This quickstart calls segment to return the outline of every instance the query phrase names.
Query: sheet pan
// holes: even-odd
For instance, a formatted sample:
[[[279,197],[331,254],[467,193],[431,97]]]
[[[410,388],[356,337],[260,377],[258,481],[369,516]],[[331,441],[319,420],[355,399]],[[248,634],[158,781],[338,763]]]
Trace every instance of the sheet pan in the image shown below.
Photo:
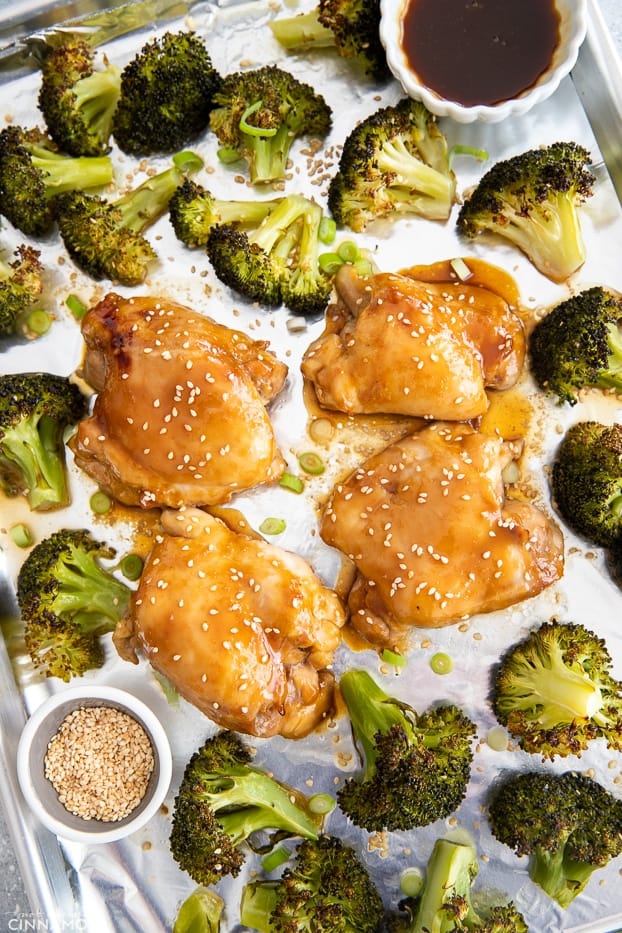
[[[171,705],[144,664],[137,669],[118,660],[111,649],[105,667],[87,678],[126,687],[148,702],[161,717],[173,741],[175,768],[166,812],[128,841],[109,846],[83,847],[60,842],[32,820],[23,803],[15,777],[15,749],[24,719],[48,693],[64,686],[32,677],[15,633],[14,581],[23,555],[11,546],[5,529],[16,519],[34,523],[21,502],[1,503],[0,554],[0,609],[7,641],[0,639],[0,790],[33,910],[50,931],[81,929],[92,933],[159,932],[169,930],[179,904],[194,885],[174,864],[167,850],[170,808],[186,759],[215,727],[183,700]],[[512,895],[537,933],[614,933],[622,928],[622,887],[619,883],[620,859],[594,877],[583,896],[562,913],[527,879],[526,863],[494,843],[479,810],[487,785],[503,768],[527,768],[539,763],[521,752],[496,753],[484,740],[494,721],[485,697],[486,672],[505,647],[516,640],[537,621],[555,614],[598,628],[614,655],[616,675],[622,677],[622,635],[619,630],[622,595],[609,578],[602,556],[566,532],[567,572],[561,584],[510,610],[471,619],[464,632],[455,627],[414,633],[408,666],[401,672],[380,666],[375,653],[340,650],[335,663],[337,675],[348,665],[366,666],[396,693],[420,708],[440,699],[459,703],[477,722],[479,741],[469,795],[457,815],[458,826],[469,832],[485,860],[478,884]],[[379,94],[352,80],[348,65],[329,54],[307,59],[285,56],[272,40],[266,25],[276,6],[266,2],[177,4],[156,0],[110,9],[90,0],[69,3],[12,7],[0,28],[0,77],[5,114],[24,122],[35,122],[36,54],[41,41],[53,41],[55,24],[69,20],[86,29],[93,16],[110,58],[124,64],[147,38],[168,28],[191,27],[205,37],[217,67],[224,73],[246,63],[280,62],[324,92],[335,109],[335,126],[327,147],[343,139],[353,120],[400,96],[394,84]],[[575,69],[552,99],[522,119],[489,127],[442,124],[450,142],[488,149],[492,161],[536,144],[574,138],[592,151],[598,179],[596,192],[582,214],[589,259],[570,285],[575,288],[598,282],[622,290],[619,246],[622,240],[622,69],[595,3],[590,1],[589,32]],[[208,266],[196,255],[182,255],[164,219],[152,235],[163,261],[140,293],[166,293],[220,320],[265,338],[290,367],[287,389],[272,413],[281,449],[294,466],[296,453],[310,447],[299,366],[303,351],[322,328],[319,320],[295,335],[287,327],[289,314],[252,308],[191,268]],[[357,237],[385,271],[471,252],[503,267],[516,277],[526,307],[546,307],[566,296],[567,290],[544,279],[512,248],[501,245],[466,248],[455,238],[452,222],[445,226],[403,219]],[[288,515],[288,526],[278,543],[305,556],[329,583],[339,568],[336,555],[320,545],[316,534],[316,506],[333,480],[361,459],[361,439],[344,432],[323,456],[330,468],[294,501],[286,491],[270,489],[248,494],[235,502],[255,528],[266,515]],[[0,352],[0,372],[42,368],[67,374],[80,362],[81,342],[78,328],[62,304],[70,290],[89,303],[107,290],[80,275],[67,281],[68,268],[57,266],[58,242],[53,238],[42,244],[42,259],[56,269],[52,304],[58,316],[49,334],[33,343],[18,343]],[[300,744],[277,739],[254,741],[259,763],[277,763],[280,778],[329,792],[345,773],[336,761],[336,750],[352,749],[344,720]],[[399,898],[399,871],[408,865],[424,866],[435,837],[456,829],[448,822],[411,833],[377,837],[353,829],[335,812],[326,828],[354,842],[390,904]],[[595,395],[570,411],[544,401],[526,376],[520,388],[535,413],[524,469],[544,508],[550,507],[543,465],[549,460],[560,431],[582,416],[621,420],[621,402]],[[581,759],[555,763],[556,768],[588,769],[613,792],[622,793],[622,759],[597,744]],[[92,522],[87,499],[94,488],[70,466],[74,502],[69,512],[47,516],[35,522],[39,536],[69,520]],[[315,161],[300,146],[295,153],[296,172],[292,185],[322,201],[330,165]],[[196,146],[215,173],[199,178],[221,196],[239,196],[240,184],[216,163],[214,141],[205,138]],[[221,886],[228,905],[223,933],[239,933],[236,914],[243,877]],[[443,679],[432,673],[428,659],[437,650],[447,651],[455,661],[454,671]],[[461,191],[476,181],[483,167],[462,158],[455,165]],[[132,523],[106,527],[107,538],[122,550],[132,541]]]

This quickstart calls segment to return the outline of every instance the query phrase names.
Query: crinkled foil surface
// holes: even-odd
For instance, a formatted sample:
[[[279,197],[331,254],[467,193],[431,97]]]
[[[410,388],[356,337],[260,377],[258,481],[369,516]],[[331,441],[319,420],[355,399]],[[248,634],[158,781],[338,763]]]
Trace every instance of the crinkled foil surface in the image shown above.
[[[622,927],[622,859],[594,875],[585,892],[563,912],[529,880],[526,862],[493,840],[482,809],[487,789],[502,771],[542,767],[538,758],[514,749],[496,752],[486,740],[495,723],[487,698],[490,669],[502,652],[540,622],[553,616],[590,626],[606,639],[615,661],[614,675],[622,677],[621,592],[610,579],[602,555],[565,531],[567,564],[563,580],[536,598],[504,611],[471,618],[465,624],[414,632],[407,665],[399,670],[382,664],[375,652],[340,648],[335,659],[336,674],[351,666],[366,666],[388,689],[420,710],[437,701],[457,702],[477,724],[478,739],[468,796],[453,819],[411,832],[370,835],[347,824],[338,810],[329,816],[326,829],[350,840],[361,854],[389,903],[398,903],[400,872],[408,866],[424,867],[437,835],[466,830],[477,846],[482,864],[477,886],[512,896],[535,933],[609,933]],[[114,845],[82,846],[45,839],[31,857],[48,929],[84,929],[94,933],[157,932],[170,930],[179,904],[195,886],[169,856],[168,837],[173,799],[187,759],[215,727],[183,699],[171,704],[148,667],[120,662],[111,645],[105,667],[83,680],[126,687],[151,705],[167,728],[174,754],[174,772],[166,810],[131,838]],[[257,490],[231,502],[255,529],[267,515],[287,517],[287,526],[277,543],[304,556],[330,585],[336,580],[340,560],[317,536],[317,506],[334,481],[384,443],[373,432],[363,435],[344,422],[328,449],[315,446],[310,440],[299,365],[304,350],[323,328],[320,320],[292,333],[287,312],[251,307],[219,285],[202,253],[180,249],[166,217],[148,234],[161,259],[141,289],[114,288],[121,294],[166,295],[263,340],[290,367],[286,388],[270,410],[279,444],[294,473],[299,452],[316,448],[328,466],[323,476],[311,478],[299,497],[279,487]],[[492,162],[530,147],[562,140],[576,140],[591,151],[598,179],[594,195],[581,211],[588,258],[580,272],[564,287],[549,282],[510,246],[482,241],[467,249],[454,236],[455,213],[445,225],[412,218],[375,226],[356,238],[385,272],[462,255],[478,255],[514,274],[526,309],[548,308],[579,288],[598,283],[622,290],[622,212],[573,81],[568,77],[552,98],[524,117],[490,126],[440,123],[450,143],[486,149]],[[286,186],[325,202],[328,179],[337,166],[338,146],[357,119],[400,97],[400,87],[371,88],[355,78],[348,64],[328,52],[311,57],[285,55],[266,26],[278,4],[259,1],[225,6],[199,4],[178,19],[115,38],[105,49],[110,60],[123,66],[146,40],[171,28],[191,28],[204,37],[216,67],[223,73],[245,67],[277,62],[322,91],[334,109],[334,128],[320,151],[312,154],[303,141],[294,145],[292,174]],[[54,235],[40,243],[43,263],[49,271],[49,307],[57,317],[47,335],[33,342],[12,342],[0,351],[0,372],[42,369],[67,375],[80,366],[82,347],[79,327],[63,304],[69,292],[91,305],[111,288],[110,283],[95,283],[76,271]],[[295,742],[275,738],[253,741],[258,762],[301,789],[331,792],[358,765],[348,728],[342,717],[306,740]],[[526,373],[518,389],[532,410],[521,479],[538,504],[550,511],[546,467],[566,425],[590,416],[609,422],[622,417],[621,400],[592,394],[573,409],[542,399]],[[6,529],[16,520],[31,524],[39,537],[65,524],[88,525],[124,552],[132,546],[135,523],[95,521],[87,502],[95,487],[69,463],[74,501],[68,510],[34,519],[22,501],[2,502],[0,538],[5,617],[11,614],[11,591],[24,554],[12,545]],[[61,684],[37,680],[11,637],[7,640],[15,679],[3,683],[4,707],[16,711],[12,729],[19,730],[21,704],[28,713]],[[36,70],[4,78],[2,116],[26,125],[41,121],[35,109],[39,75]],[[622,795],[622,758],[597,741],[581,759],[564,759],[546,767],[587,771],[614,793]],[[215,139],[207,133],[194,146],[206,162],[196,179],[220,197],[252,196],[235,172],[218,163]],[[238,899],[247,874],[218,888],[226,900],[225,933],[238,933]],[[37,833],[11,780],[5,782],[6,802],[24,832]],[[458,156],[454,166],[460,191],[466,191],[485,168],[473,159]],[[139,163],[113,149],[119,184],[142,179]],[[443,677],[431,672],[430,657],[440,650],[452,655],[453,671]],[[7,774],[14,768],[14,743],[4,742]],[[13,246],[12,233],[6,225],[1,233],[3,246]],[[163,168],[167,159],[148,159],[150,167]],[[248,872],[260,867],[251,857]]]

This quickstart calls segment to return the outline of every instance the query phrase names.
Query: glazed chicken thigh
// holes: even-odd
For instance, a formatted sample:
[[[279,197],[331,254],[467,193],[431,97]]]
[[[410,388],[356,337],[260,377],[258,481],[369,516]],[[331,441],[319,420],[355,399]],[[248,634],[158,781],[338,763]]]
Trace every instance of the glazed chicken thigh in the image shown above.
[[[278,734],[298,739],[312,730],[331,710],[333,698],[333,678],[328,669],[339,641],[346,614],[335,592],[324,586],[304,559],[258,538],[231,530],[223,521],[199,509],[163,512],[164,534],[158,538],[147,560],[127,618],[119,625],[114,639],[122,655],[129,657],[123,645],[138,645],[153,667],[165,675],[180,693],[219,726],[262,737]]]
[[[523,325],[501,296],[481,286],[450,282],[420,282],[406,274],[383,273],[361,278],[345,264],[335,278],[339,301],[328,309],[326,331],[306,349],[301,368],[304,375],[313,384],[320,406],[352,414],[388,413],[445,420],[469,420],[483,415],[489,406],[485,388],[507,389],[517,381],[524,363],[525,341]]]
[[[282,390],[288,369],[268,351],[266,342],[256,341],[170,300],[142,297],[125,299],[111,293],[86,313],[82,326],[85,345],[84,378],[98,392],[91,417],[82,421],[71,443],[77,465],[122,503],[144,507],[218,504],[227,501],[234,493],[278,478],[284,467],[265,406]]]
[[[321,518],[321,538],[347,555],[356,567],[356,576],[348,598],[350,624],[371,643],[388,644],[411,626],[436,628],[470,615],[504,608],[536,594],[562,576],[564,563],[562,535],[544,513],[528,502],[506,498],[502,472],[515,456],[514,448],[496,435],[479,433],[468,426],[437,422],[389,446],[363,464],[346,481],[336,486]]]

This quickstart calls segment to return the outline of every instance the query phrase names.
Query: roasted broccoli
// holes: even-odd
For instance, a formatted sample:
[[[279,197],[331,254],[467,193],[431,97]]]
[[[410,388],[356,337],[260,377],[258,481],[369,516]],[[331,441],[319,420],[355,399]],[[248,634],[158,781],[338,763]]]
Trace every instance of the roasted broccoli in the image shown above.
[[[166,33],[160,40],[155,39],[145,44],[138,54],[122,70],[120,94],[114,114],[112,131],[115,141],[124,152],[140,154],[174,153],[207,129],[215,91],[220,87],[222,81],[201,38],[194,33],[181,31],[176,33]]]
[[[418,714],[409,706],[386,693],[365,670],[349,670],[340,678],[340,690],[347,707],[355,743],[360,751],[364,766],[363,773],[348,779],[337,793],[338,804],[353,823],[370,831],[405,830],[429,824],[452,814],[463,800],[469,780],[473,755],[472,742],[475,732],[474,724],[454,705],[440,706]]]
[[[33,548],[20,570],[17,582],[17,600],[25,630],[25,642],[33,663],[49,677],[57,677],[65,681],[102,666],[106,657],[100,636],[112,631],[127,609],[131,592],[128,586],[99,562],[115,558],[115,549],[95,540],[88,530],[64,528],[43,539]]]
[[[182,902],[173,925],[172,933],[219,933],[225,905],[223,898],[213,889],[205,886],[199,886]]]
[[[0,337],[14,334],[20,315],[34,304],[42,291],[42,268],[40,260],[40,252],[32,247],[21,244],[14,252],[14,258],[10,260],[0,258]]]
[[[243,925],[260,933],[373,933],[381,929],[384,911],[382,900],[366,868],[353,849],[334,836],[322,835],[315,840],[306,839],[297,846],[292,863],[287,866],[278,880],[257,879],[250,882],[243,888],[240,916]]]
[[[381,108],[356,125],[345,140],[336,173],[331,180],[328,191],[328,205],[336,222],[357,232],[363,231],[370,221],[397,214],[413,214],[436,220],[447,220],[455,199],[455,176],[450,167],[447,142],[435,118],[421,102],[404,97],[395,105]]]
[[[578,394],[582,388],[612,388],[622,393],[622,298],[601,286],[594,286],[564,300],[537,322],[530,335],[529,342],[531,369],[538,386],[573,406],[578,400]]]
[[[95,68],[95,52],[87,41],[77,36],[50,50],[42,62],[38,104],[45,121],[49,135],[62,150],[74,156],[99,156],[108,153],[112,126],[112,119],[118,100],[120,88],[120,69],[112,63],[100,68]]]
[[[169,215],[175,234],[180,241],[190,248],[206,247],[210,231],[215,224],[232,224],[244,226],[257,226],[272,209],[280,203],[280,198],[261,200],[225,200],[217,198],[209,191],[191,179],[186,179],[175,192],[169,204]]]
[[[525,751],[551,758],[573,754],[580,755],[592,739],[603,736],[609,748],[622,751],[622,685],[611,676],[612,659],[604,641],[580,624],[565,623],[555,620],[543,624],[505,654],[495,674],[492,695],[493,708],[498,720],[519,740]]]
[[[64,432],[87,414],[87,401],[75,384],[65,377],[42,372],[0,375],[0,487],[9,497],[24,493],[31,509],[37,511],[56,509],[67,504],[69,499],[65,459]]]
[[[216,274],[222,282],[250,300],[273,306],[283,303],[294,313],[305,315],[318,314],[324,312],[332,287],[332,278],[322,270],[319,258],[320,248],[320,233],[323,211],[317,203],[301,195],[292,194],[280,199],[259,225],[249,232],[234,224],[216,224],[210,230],[207,243],[207,253]]]
[[[589,170],[590,154],[586,149],[572,142],[557,142],[548,146],[523,152],[506,160],[499,161],[488,170],[462,205],[457,220],[458,233],[470,240],[485,232],[501,236],[519,248],[542,274],[557,282],[563,282],[584,263],[585,253],[578,208],[592,194],[594,177]]]
[[[551,487],[554,502],[560,515],[571,529],[594,545],[611,548],[622,541],[622,424],[615,423],[610,426],[594,421],[581,421],[570,426],[555,453],[551,471]]]
[[[25,129],[11,124],[0,131],[0,212],[18,229],[30,236],[42,236],[52,229],[55,218],[55,196],[64,192],[81,191],[105,186],[113,180],[113,167],[109,156],[89,157],[71,157],[60,152],[50,138],[38,129]]]
[[[174,805],[170,843],[172,855],[181,868],[198,884],[213,885],[226,875],[237,876],[246,859],[245,846],[260,852],[268,850],[280,839],[290,837],[318,838],[324,817],[314,812],[309,799],[251,764],[251,753],[237,733],[222,731],[207,740],[192,756],[186,766]]]
[[[62,195],[57,198],[57,217],[60,234],[67,251],[76,264],[94,279],[106,278],[124,285],[137,285],[144,281],[150,264],[157,259],[157,253],[142,233],[167,211],[170,199],[187,174],[202,167],[202,161],[193,152],[183,152],[174,157],[171,167],[149,177],[134,189],[112,201],[78,192]]]
[[[304,136],[322,139],[328,134],[332,123],[332,111],[323,96],[288,72],[273,64],[252,70],[232,73],[225,77],[221,87],[214,95],[215,108],[210,112],[209,125],[221,144],[221,157],[243,159],[248,165],[251,183],[255,185],[283,181],[286,176],[289,154],[295,139]]]
[[[529,856],[528,872],[532,880],[565,909],[583,890],[594,872],[622,853],[622,802],[592,778],[576,773],[525,772],[504,780],[493,790],[488,810],[491,830],[497,840],[513,849],[520,856]]]
[[[379,36],[380,12],[380,0],[319,0],[318,6],[308,12],[275,19],[269,24],[275,38],[286,49],[292,52],[311,51],[322,48],[334,48],[339,56],[357,61],[367,75],[374,80],[383,81],[390,77],[385,51]]]
[[[435,841],[427,867],[422,889],[418,897],[405,899],[400,906],[400,912],[389,916],[386,926],[388,933],[448,933],[452,931],[467,931],[471,933],[527,933],[528,928],[522,915],[511,902],[506,905],[474,909],[472,884],[480,871],[476,851],[470,844],[441,838]]]

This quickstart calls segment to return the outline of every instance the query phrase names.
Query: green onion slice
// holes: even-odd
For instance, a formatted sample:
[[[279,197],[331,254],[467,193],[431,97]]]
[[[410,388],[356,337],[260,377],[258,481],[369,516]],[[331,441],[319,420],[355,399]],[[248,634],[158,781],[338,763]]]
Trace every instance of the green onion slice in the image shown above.
[[[286,523],[284,519],[275,517],[268,517],[261,522],[259,529],[262,534],[275,535],[282,533],[286,527]]]

